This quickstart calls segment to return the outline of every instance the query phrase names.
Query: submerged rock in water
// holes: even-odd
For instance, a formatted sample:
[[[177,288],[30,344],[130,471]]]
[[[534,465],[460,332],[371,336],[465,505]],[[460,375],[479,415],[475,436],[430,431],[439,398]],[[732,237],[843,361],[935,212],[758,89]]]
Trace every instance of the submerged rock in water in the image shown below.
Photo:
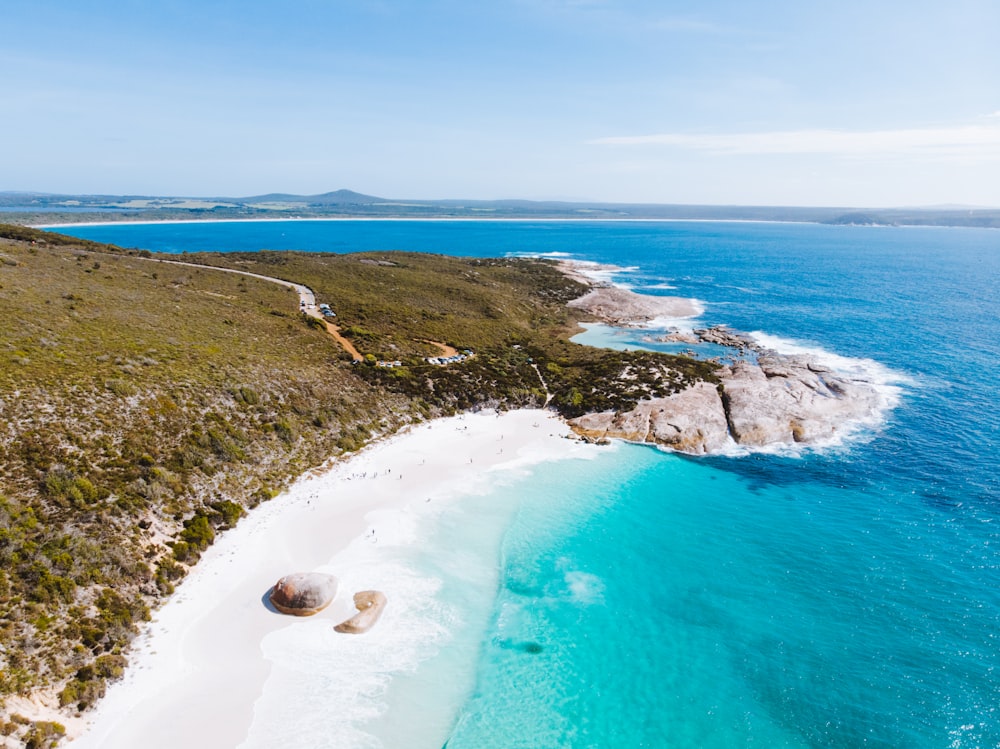
[[[336,595],[338,584],[336,577],[328,574],[312,572],[313,573],[295,573],[284,576],[274,585],[269,595],[269,600],[281,613],[299,616],[313,615],[328,606]]]
[[[500,641],[499,646],[506,650],[515,650],[521,652],[535,655],[543,652],[544,648],[541,644],[533,641],[519,641],[508,639]]]
[[[387,602],[386,596],[381,591],[362,591],[354,594],[354,603],[359,613],[334,627],[335,631],[342,633],[358,634],[365,633],[375,625],[384,609]]]

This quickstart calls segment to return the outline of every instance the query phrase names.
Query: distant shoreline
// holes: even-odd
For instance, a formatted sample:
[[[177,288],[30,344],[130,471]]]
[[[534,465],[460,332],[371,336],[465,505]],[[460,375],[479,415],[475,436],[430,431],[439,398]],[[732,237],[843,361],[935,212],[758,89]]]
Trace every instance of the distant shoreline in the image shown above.
[[[20,222],[39,228],[59,228],[79,224],[90,225],[256,221],[434,221],[643,222],[657,223],[694,222],[809,224],[855,226],[938,226],[1000,228],[1000,206],[945,205],[933,206],[898,206],[711,204],[684,202],[618,202],[521,199],[390,199],[343,189],[312,195],[277,193],[246,197],[208,197],[60,194],[0,192],[0,223],[6,210]]]
[[[298,217],[198,219],[164,219],[125,221],[88,221],[38,224],[26,224],[30,228],[43,230],[66,229],[74,227],[138,226],[205,224],[335,222],[345,222],[478,223],[571,223],[575,224],[600,223],[693,224],[751,224],[774,225],[811,225],[844,228],[899,229],[947,229],[1000,230],[1000,227],[950,224],[836,224],[817,221],[782,219],[666,218],[606,218],[543,217],[438,217],[343,216],[329,217]]]
[[[728,223],[751,224],[809,224],[824,225],[820,222],[767,219],[713,219],[691,218],[576,218],[540,217],[536,218],[522,217],[402,217],[339,216],[331,217],[257,218],[235,219],[173,219],[126,221],[89,221],[28,225],[32,228],[45,230],[81,226],[154,225],[240,223],[346,222],[452,222],[473,223],[477,222],[532,223]],[[887,225],[871,225],[884,228],[899,228]],[[961,227],[933,227],[938,228],[965,228]]]

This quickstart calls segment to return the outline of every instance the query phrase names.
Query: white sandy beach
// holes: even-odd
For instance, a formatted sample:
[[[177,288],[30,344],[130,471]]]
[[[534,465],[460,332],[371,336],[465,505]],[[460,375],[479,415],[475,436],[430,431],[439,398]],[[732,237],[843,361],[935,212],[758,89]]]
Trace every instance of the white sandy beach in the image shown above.
[[[433,584],[395,573],[394,549],[416,542],[417,523],[463,496],[482,494],[536,462],[592,455],[599,449],[570,438],[569,428],[550,413],[537,411],[485,412],[437,420],[375,444],[354,457],[299,479],[289,491],[260,507],[217,541],[135,642],[125,678],[112,686],[95,711],[85,717],[90,728],[71,742],[74,747],[173,749],[180,746],[317,746],[300,726],[342,726],[341,735],[323,746],[373,745],[355,729],[358,721],[371,716],[338,714],[338,710],[365,711],[344,701],[356,692],[372,698],[388,690],[394,668],[414,668],[406,659],[406,646],[419,587]],[[285,573],[316,570],[336,574],[342,583],[332,606],[311,618],[286,617],[269,610],[263,599],[275,581]],[[275,700],[275,693],[296,689],[295,658],[321,660],[335,650],[336,662],[350,665],[351,683],[331,685],[319,715]],[[367,635],[336,635],[332,627],[353,613],[353,592],[377,587],[389,597],[383,619]],[[300,652],[280,654],[291,643],[304,643]]]

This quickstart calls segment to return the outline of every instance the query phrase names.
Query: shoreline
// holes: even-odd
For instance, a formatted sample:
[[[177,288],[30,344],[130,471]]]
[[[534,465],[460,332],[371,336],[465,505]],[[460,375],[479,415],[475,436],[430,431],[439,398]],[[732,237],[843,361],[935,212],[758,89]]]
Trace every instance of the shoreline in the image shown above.
[[[567,306],[584,310],[603,323],[624,329],[664,327],[682,321],[689,321],[701,317],[706,312],[706,304],[697,298],[643,294],[634,291],[632,287],[615,281],[614,276],[623,273],[639,269],[635,266],[625,267],[603,263],[562,258],[556,261],[557,267],[564,275],[589,287],[589,292],[569,302]]]
[[[837,228],[991,230],[1000,232],[1000,227],[951,224],[832,224],[816,221],[767,219],[701,218],[668,218],[654,217],[644,218],[604,217],[600,218],[570,217],[449,216],[360,216],[289,217],[198,219],[170,219],[66,222],[24,224],[29,228],[45,230],[86,226],[94,227],[128,225],[139,226],[185,224],[326,222],[393,222],[514,223],[596,223],[715,224],[810,225]]]
[[[753,219],[699,219],[677,218],[638,218],[520,217],[452,217],[336,216],[326,217],[288,217],[232,219],[164,219],[158,220],[73,222],[45,224],[30,224],[28,228],[43,229],[66,228],[77,226],[103,226],[136,225],[245,223],[324,222],[345,222],[349,221],[370,222],[501,222],[524,223],[728,223],[814,225],[825,225],[819,222]],[[960,227],[940,227],[945,228],[964,228]],[[902,228],[887,226],[883,228]],[[922,224],[914,227],[923,228]]]
[[[486,492],[540,462],[596,455],[599,449],[574,439],[567,424],[551,412],[528,410],[502,413],[481,412],[433,420],[371,444],[348,460],[326,465],[299,478],[286,492],[256,509],[235,528],[222,535],[134,641],[124,679],[109,686],[107,695],[70,730],[73,746],[109,748],[142,745],[154,749],[191,745],[236,746],[247,741],[253,728],[273,733],[274,725],[256,726],[255,711],[274,672],[280,680],[282,669],[266,658],[262,641],[301,632],[326,632],[353,613],[352,593],[376,584],[390,599],[381,621],[367,635],[336,635],[330,646],[350,650],[391,637],[405,627],[408,590],[398,588],[405,580],[365,580],[365,570],[420,539],[414,535],[416,519],[432,517],[462,497]],[[273,613],[262,600],[272,585],[284,573],[315,570],[336,574],[342,583],[332,604],[318,615],[301,619]],[[358,674],[358,680],[373,679],[388,688],[392,674]],[[352,715],[336,717],[350,728]]]
[[[622,439],[630,443],[649,444],[691,455],[791,454],[839,447],[881,427],[901,401],[901,384],[909,379],[872,360],[845,356],[757,331],[748,335],[732,333],[725,327],[690,332],[696,337],[687,343],[716,343],[738,353],[749,347],[755,354],[750,360],[738,356],[727,363],[717,356],[717,387],[704,380],[664,396],[640,399],[631,410],[586,413],[568,421],[577,433],[591,439]],[[615,284],[614,276],[632,268],[562,259],[557,265],[565,275],[589,286],[590,292],[567,303],[588,312],[610,331],[676,329],[679,323],[687,325],[705,313],[706,305],[695,298],[646,295]],[[592,339],[593,324],[570,340],[596,346],[602,344]],[[627,348],[654,350],[641,341],[632,341]]]

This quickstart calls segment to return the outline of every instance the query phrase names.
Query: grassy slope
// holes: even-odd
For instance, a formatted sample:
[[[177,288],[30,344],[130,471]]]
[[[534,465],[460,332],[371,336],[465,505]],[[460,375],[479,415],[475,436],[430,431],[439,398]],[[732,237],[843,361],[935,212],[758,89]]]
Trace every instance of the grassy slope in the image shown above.
[[[94,248],[0,241],[0,440],[0,644],[0,693],[24,693],[47,687],[58,689],[67,705],[86,705],[103,691],[104,672],[94,670],[100,658],[122,653],[136,623],[184,571],[219,528],[235,521],[240,509],[267,498],[289,479],[337,451],[333,444],[345,434],[357,442],[411,419],[407,400],[376,391],[339,358],[339,351],[325,333],[306,324],[296,310],[297,294],[274,284],[215,271],[173,267],[126,255],[95,254]]]
[[[338,321],[363,353],[405,362],[399,370],[354,365],[327,335],[298,314],[296,293],[276,284],[212,270],[153,262],[145,255],[29,230],[0,228],[0,467],[0,694],[50,692],[70,709],[84,708],[103,693],[105,680],[118,674],[136,625],[219,531],[310,466],[415,419],[468,407],[540,405],[546,400],[540,373],[563,414],[629,406],[644,395],[670,392],[693,378],[711,378],[711,366],[659,355],[600,351],[570,344],[565,339],[580,314],[564,306],[583,289],[546,262],[519,259],[481,260],[401,253],[334,255],[299,253],[189,255],[184,259],[233,267],[307,284],[338,312]],[[427,339],[475,350],[475,358],[449,368],[430,365],[422,357],[438,353]],[[33,727],[1,721],[0,727],[24,739]]]
[[[222,265],[304,282],[316,291],[317,301],[328,303],[338,313],[337,321],[360,350],[377,358],[403,361],[403,369],[360,371],[367,380],[447,411],[484,405],[541,405],[545,398],[539,372],[554,397],[553,404],[566,416],[613,408],[630,408],[641,396],[666,394],[695,379],[712,379],[714,367],[685,358],[638,352],[614,352],[578,346],[565,340],[584,316],[564,305],[584,292],[584,287],[562,275],[552,263],[518,258],[492,259],[460,258],[401,252],[355,255],[262,252],[186,256],[194,261]],[[439,353],[426,339],[474,350],[478,356],[460,365],[444,368],[426,364],[422,358]]]

